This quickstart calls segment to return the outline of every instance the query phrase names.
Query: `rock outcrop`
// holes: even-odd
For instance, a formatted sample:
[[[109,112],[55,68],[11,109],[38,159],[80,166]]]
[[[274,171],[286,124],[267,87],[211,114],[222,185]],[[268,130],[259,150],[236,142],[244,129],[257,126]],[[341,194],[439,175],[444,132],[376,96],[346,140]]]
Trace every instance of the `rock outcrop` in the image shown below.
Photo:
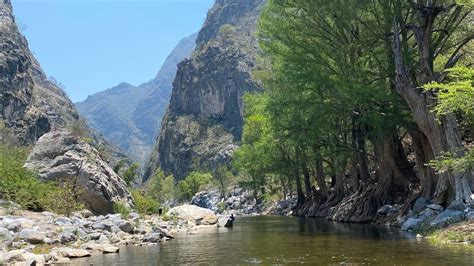
[[[96,149],[80,139],[66,132],[51,132],[40,137],[29,156],[26,162],[25,167],[38,173],[39,177],[46,181],[55,181],[64,178],[77,178],[77,184],[79,185],[81,194],[80,198],[87,208],[97,214],[105,214],[113,212],[113,204],[118,201],[133,207],[133,201],[126,184],[105,162],[101,160],[99,153]]]
[[[244,0],[240,1],[218,0],[209,12],[206,21],[197,38],[197,47],[190,59],[185,60],[179,64],[177,74],[173,84],[173,89],[169,107],[163,120],[160,133],[145,171],[145,180],[159,167],[167,174],[171,173],[179,180],[185,177],[196,165],[213,168],[218,164],[228,162],[241,137],[243,121],[243,104],[242,97],[244,93],[260,90],[259,85],[252,79],[251,74],[255,64],[255,57],[258,47],[255,35],[255,30],[260,11],[265,1],[261,0]]]
[[[12,129],[17,137],[24,143],[31,144],[44,134],[57,128],[74,127],[85,127],[79,118],[74,106],[60,87],[48,79],[29,49],[27,41],[20,33],[14,19],[10,0],[0,0],[0,106],[0,112],[1,118],[7,127]]]
[[[103,213],[111,210],[112,203],[118,199],[122,199],[131,204],[131,199],[126,187],[121,179],[112,170],[106,163],[112,164],[117,160],[126,157],[111,146],[99,135],[91,131],[80,117],[74,106],[65,93],[55,82],[48,79],[29,49],[27,40],[20,34],[13,15],[12,6],[10,0],[0,0],[0,123],[6,127],[21,142],[14,145],[35,145],[27,166],[39,170],[41,178],[49,180],[59,178],[77,176],[82,184],[86,189],[82,198],[88,207],[98,213]],[[64,134],[64,130],[73,134]]]
[[[114,87],[90,96],[83,102],[75,103],[80,114],[85,117],[89,125],[102,134],[112,143],[122,148],[129,157],[138,162],[144,162],[149,155],[155,139],[155,134],[159,131],[161,122],[170,99],[172,87],[172,83],[175,77],[178,63],[190,56],[195,47],[196,33],[181,40],[169,55],[163,64],[155,78],[138,86],[134,86],[124,82]]]

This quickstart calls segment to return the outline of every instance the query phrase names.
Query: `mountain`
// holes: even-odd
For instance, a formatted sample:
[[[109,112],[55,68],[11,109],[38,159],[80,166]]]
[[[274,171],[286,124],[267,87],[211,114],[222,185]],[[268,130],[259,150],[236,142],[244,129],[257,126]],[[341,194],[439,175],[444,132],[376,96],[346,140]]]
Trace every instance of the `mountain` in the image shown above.
[[[239,1],[225,0],[217,0],[214,5],[209,11],[205,22],[197,38],[197,47],[190,58],[180,63],[174,83],[169,107],[163,120],[160,133],[146,166],[144,177],[145,181],[156,169],[161,168],[165,173],[174,175],[177,180],[183,179],[193,168],[213,168],[219,163],[228,162],[234,150],[241,139],[243,123],[243,104],[242,97],[244,93],[260,90],[259,85],[252,79],[251,74],[255,64],[255,59],[258,47],[255,35],[256,25],[264,0],[243,0]]]
[[[102,91],[90,96],[83,102],[75,103],[80,114],[86,119],[90,126],[103,135],[114,144],[122,148],[129,157],[138,162],[143,162],[148,156],[153,145],[156,132],[159,132],[161,121],[167,107],[171,95],[172,83],[175,77],[178,63],[188,57],[195,48],[196,33],[181,40],[169,55],[154,79],[140,85],[136,86],[123,82],[112,88]]]
[[[99,136],[90,130],[80,117],[74,105],[60,87],[47,78],[40,65],[28,48],[28,43],[25,37],[21,35],[16,24],[10,0],[0,0],[0,126],[8,130],[8,135],[2,130],[0,137],[3,145],[28,146],[32,150],[25,166],[40,174],[40,178],[46,180],[56,180],[60,178],[77,178],[77,182],[85,191],[81,196],[81,200],[92,210],[97,213],[106,213],[112,211],[112,203],[120,201],[133,206],[132,198],[125,183],[112,169],[107,163],[113,164],[120,154]],[[6,143],[6,138],[15,138],[19,142]],[[40,162],[47,159],[48,164]]]

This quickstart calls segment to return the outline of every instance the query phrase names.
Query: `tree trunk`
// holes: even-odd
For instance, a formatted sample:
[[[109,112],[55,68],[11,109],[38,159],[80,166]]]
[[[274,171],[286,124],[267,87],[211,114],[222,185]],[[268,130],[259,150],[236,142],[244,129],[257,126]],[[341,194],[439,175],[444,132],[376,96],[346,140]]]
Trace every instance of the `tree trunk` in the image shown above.
[[[431,112],[430,107],[436,104],[434,95],[428,92],[424,93],[415,84],[423,85],[434,80],[432,66],[432,49],[430,41],[434,21],[439,11],[436,6],[430,6],[434,2],[429,1],[427,6],[423,7],[423,12],[419,12],[421,24],[421,26],[412,26],[419,53],[419,69],[415,70],[417,80],[412,80],[407,72],[403,59],[399,25],[395,19],[393,25],[394,38],[393,47],[395,61],[396,77],[396,85],[397,91],[409,106],[415,121],[421,131],[426,137],[432,149],[434,157],[438,157],[445,152],[449,152],[454,155],[461,156],[463,152],[463,146],[458,132],[456,126],[456,119],[451,115],[442,116],[438,120],[435,114]],[[439,176],[438,183],[436,187],[434,198],[437,203],[447,203],[449,194],[453,191],[456,200],[463,202],[471,202],[471,191],[468,181],[471,177],[470,171],[462,172],[449,172]]]
[[[303,177],[306,195],[308,197],[310,197],[312,193],[311,192],[311,188],[310,175],[309,170],[307,164],[307,158],[305,152],[300,149],[302,148],[298,148],[297,159],[300,163],[303,174]]]
[[[296,182],[297,192],[297,207],[299,207],[303,205],[306,199],[302,189],[302,186],[300,176],[299,169],[295,164],[294,171],[294,178]]]
[[[432,168],[427,165],[430,161],[434,159],[433,152],[429,143],[426,137],[423,133],[416,129],[409,132],[412,140],[415,153],[415,159],[418,171],[418,175],[420,180],[421,190],[421,194],[425,199],[432,200],[435,189],[435,185],[437,182],[437,176],[435,172]]]
[[[323,159],[319,150],[319,148],[315,148],[316,158],[316,178],[319,188],[322,199],[322,203],[323,202],[327,199],[328,195],[328,191],[325,179],[323,164]]]
[[[353,185],[353,189],[357,190],[359,186],[359,181],[367,182],[370,176],[368,168],[368,162],[366,154],[365,143],[364,135],[359,120],[360,115],[360,111],[356,109],[353,111],[351,123],[352,125],[352,142],[353,156],[355,164],[352,166],[356,167],[352,169]]]
[[[412,169],[406,169],[407,165],[403,161],[407,159],[401,144],[398,135],[394,134],[394,135],[384,137],[381,139],[374,141],[374,152],[377,159],[377,166],[376,170],[377,176],[377,186],[374,197],[378,202],[378,207],[386,203],[393,203],[405,197],[408,191],[408,181],[407,176],[414,176],[415,174]]]

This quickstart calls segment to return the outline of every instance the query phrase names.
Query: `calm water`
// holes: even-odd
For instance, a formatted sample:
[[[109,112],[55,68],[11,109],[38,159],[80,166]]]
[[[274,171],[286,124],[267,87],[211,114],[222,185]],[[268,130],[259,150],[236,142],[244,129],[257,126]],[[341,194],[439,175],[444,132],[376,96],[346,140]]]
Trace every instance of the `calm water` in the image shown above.
[[[393,229],[368,225],[346,224],[333,223],[322,219],[312,219],[288,217],[278,217],[262,216],[242,218],[237,220],[232,229],[222,228],[215,228],[196,234],[183,234],[172,240],[155,246],[147,247],[123,247],[118,254],[101,255],[74,261],[80,264],[109,265],[155,265],[198,264],[202,265],[257,264],[294,264],[298,263],[317,264],[337,264],[344,263],[398,265],[474,265],[474,249],[463,247],[448,248],[444,247],[435,247],[424,241],[417,241],[412,235]]]

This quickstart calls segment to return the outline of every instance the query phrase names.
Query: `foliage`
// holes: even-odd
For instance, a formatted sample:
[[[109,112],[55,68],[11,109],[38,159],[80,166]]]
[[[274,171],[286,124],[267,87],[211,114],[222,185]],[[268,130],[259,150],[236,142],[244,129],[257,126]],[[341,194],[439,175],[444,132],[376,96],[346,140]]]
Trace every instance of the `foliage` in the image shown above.
[[[114,165],[113,170],[115,173],[119,174],[120,170],[124,167],[127,161],[125,160],[127,159],[123,159],[121,160],[120,160]]]
[[[461,113],[472,125],[474,121],[474,69],[463,66],[458,66],[446,70],[448,77],[448,81],[444,83],[432,82],[424,86],[424,89],[428,91],[435,91],[437,98],[437,103],[433,109],[437,116],[440,116],[452,113]]]
[[[129,187],[130,186],[134,183],[133,182],[137,180],[139,176],[139,167],[140,167],[138,163],[132,163],[132,165],[124,171],[123,175],[123,179]]]
[[[67,215],[84,208],[78,199],[81,192],[76,183],[76,178],[64,179],[57,182],[44,182],[36,178],[35,173],[26,170],[23,166],[28,150],[25,148],[0,145],[0,198],[13,201],[26,209],[35,210],[48,210],[60,214]]]
[[[156,199],[158,202],[163,203],[172,199],[173,199],[175,192],[174,181],[174,177],[171,175],[166,176],[161,169],[157,169],[154,174],[150,177],[148,181],[145,185],[145,194],[150,197]]]
[[[437,103],[433,109],[438,117],[450,114],[460,114],[470,128],[474,128],[474,69],[462,66],[446,69],[448,81],[444,83],[432,82],[424,86],[425,91],[433,91],[436,95]],[[470,171],[474,166],[474,148],[470,147],[465,153],[461,150],[455,154],[451,152],[446,152],[430,162],[430,165],[440,172],[445,172],[450,170],[459,172]]]
[[[114,202],[113,207],[113,209],[114,213],[118,213],[122,215],[122,217],[125,217],[129,215],[131,211],[127,206],[125,203],[118,201],[120,202]]]
[[[179,181],[177,185],[177,198],[181,201],[190,201],[194,195],[198,192],[202,186],[208,183],[212,180],[212,175],[209,173],[205,173],[201,172],[193,171],[183,180]]]
[[[85,208],[80,200],[80,196],[84,190],[78,187],[77,181],[77,177],[73,178],[64,178],[54,183],[55,187],[48,192],[44,199],[41,200],[46,209],[55,213],[67,216],[70,216],[74,212],[79,211]]]
[[[0,161],[0,197],[6,200],[10,200],[15,202],[26,209],[39,210],[46,209],[42,202],[50,192],[54,190],[54,186],[42,182],[35,178],[35,174],[24,169],[23,166],[27,153],[27,148],[19,148],[0,145],[0,152],[1,156]]]
[[[155,214],[159,212],[160,206],[157,200],[153,198],[146,196],[143,192],[139,190],[134,189],[130,191],[134,200],[135,206],[137,212],[143,214]]]

